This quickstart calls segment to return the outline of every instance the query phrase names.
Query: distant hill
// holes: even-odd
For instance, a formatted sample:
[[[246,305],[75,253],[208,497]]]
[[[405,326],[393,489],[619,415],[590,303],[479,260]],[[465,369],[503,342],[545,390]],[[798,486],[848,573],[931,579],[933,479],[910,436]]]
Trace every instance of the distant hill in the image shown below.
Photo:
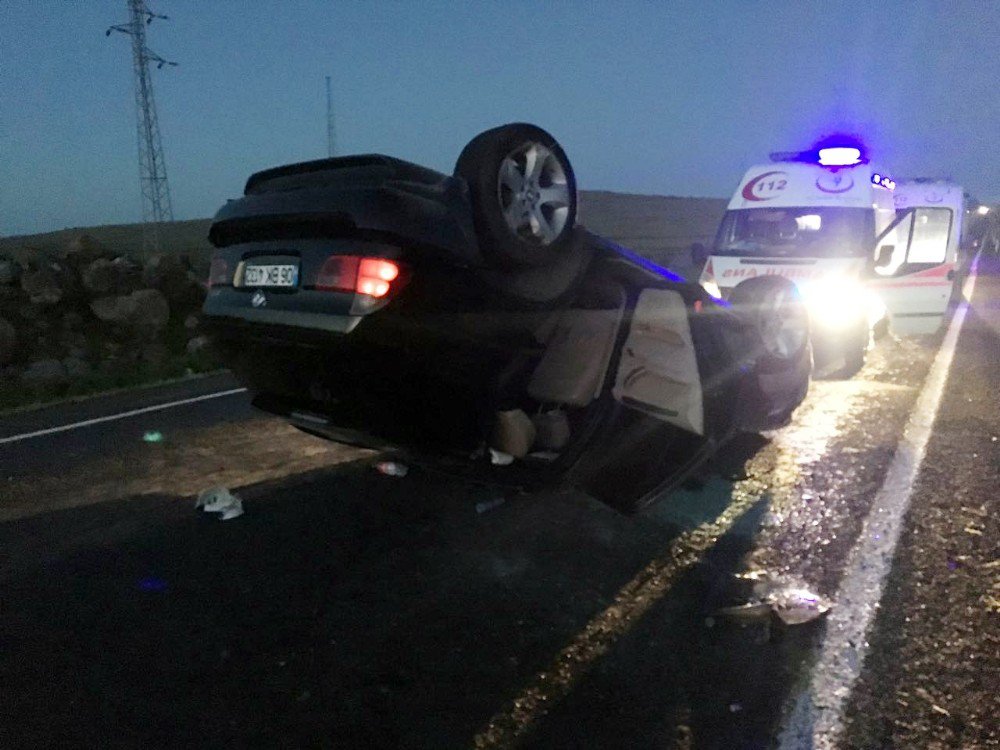
[[[655,260],[665,261],[688,249],[693,242],[709,244],[713,241],[727,203],[725,199],[628,194],[602,191],[580,191],[579,221],[592,230]]]
[[[0,238],[0,254],[12,255],[22,261],[36,251],[57,251],[65,248],[71,240],[83,234],[88,234],[111,250],[124,255],[138,256],[142,249],[142,224],[124,224],[69,228],[52,232]],[[168,252],[179,254],[188,253],[194,258],[207,257],[211,249],[207,239],[210,219],[199,219],[166,223],[161,229],[161,244]]]
[[[694,242],[711,243],[727,202],[723,199],[626,194],[602,191],[580,191],[579,221],[590,229],[659,262],[668,263],[675,261]],[[135,256],[142,252],[142,228],[140,224],[72,228],[40,234],[0,238],[0,254],[12,255],[21,261],[38,251],[55,251],[65,248],[69,241],[83,234],[88,234],[115,252]],[[206,266],[211,249],[207,237],[210,219],[200,219],[174,222],[164,225],[161,231],[161,247],[173,254],[189,254],[196,264]]]

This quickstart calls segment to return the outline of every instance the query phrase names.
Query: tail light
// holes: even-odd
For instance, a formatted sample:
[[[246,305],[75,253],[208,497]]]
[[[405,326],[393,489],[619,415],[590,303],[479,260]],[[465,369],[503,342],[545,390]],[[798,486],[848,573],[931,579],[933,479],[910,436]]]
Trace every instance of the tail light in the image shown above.
[[[399,267],[394,263],[385,259],[365,258],[360,260],[355,291],[361,294],[366,294],[376,298],[384,297],[389,292],[391,283],[399,276]]]
[[[315,290],[328,291],[354,292],[356,297],[352,307],[352,313],[361,314],[372,311],[385,304],[391,291],[399,285],[400,267],[393,261],[381,258],[366,258],[355,256],[333,255],[326,260],[318,273],[314,286]]]
[[[212,258],[210,266],[208,281],[208,286],[210,287],[229,285],[233,282],[231,270],[228,262],[222,257],[217,255]]]

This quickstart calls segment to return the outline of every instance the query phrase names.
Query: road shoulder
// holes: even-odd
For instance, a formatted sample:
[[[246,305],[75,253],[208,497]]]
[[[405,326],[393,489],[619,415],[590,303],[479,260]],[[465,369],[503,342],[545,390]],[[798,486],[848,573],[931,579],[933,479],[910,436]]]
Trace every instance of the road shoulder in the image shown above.
[[[949,379],[915,490],[872,637],[868,660],[849,706],[844,746],[853,748],[954,747],[971,748],[1000,747],[1000,725],[996,718],[996,697],[1000,682],[1000,507],[995,491],[1000,485],[1000,415],[995,398],[1000,389],[1000,269],[996,260],[980,262],[976,293],[961,335]]]

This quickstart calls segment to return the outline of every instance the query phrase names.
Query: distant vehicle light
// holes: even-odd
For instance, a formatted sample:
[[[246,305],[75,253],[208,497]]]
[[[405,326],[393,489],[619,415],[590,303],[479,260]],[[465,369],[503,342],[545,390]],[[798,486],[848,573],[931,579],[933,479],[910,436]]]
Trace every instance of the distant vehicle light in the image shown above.
[[[818,160],[820,165],[825,166],[849,166],[861,163],[861,150],[854,147],[829,147],[818,149]]]
[[[980,205],[975,212],[979,215],[987,215],[990,211],[990,207],[985,205]]]

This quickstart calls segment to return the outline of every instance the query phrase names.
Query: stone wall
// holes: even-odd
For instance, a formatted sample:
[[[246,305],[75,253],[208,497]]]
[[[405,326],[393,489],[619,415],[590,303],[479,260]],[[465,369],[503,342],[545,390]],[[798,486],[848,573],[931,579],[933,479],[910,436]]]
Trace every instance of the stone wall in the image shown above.
[[[142,263],[110,251],[85,233],[72,239],[60,251],[39,251],[23,262],[9,256],[0,256],[0,375],[5,389],[21,387],[29,392],[55,388],[74,379],[116,375],[138,370],[154,375],[169,363],[197,353],[205,345],[198,333],[198,314],[204,295],[204,284],[186,256],[157,255]]]

